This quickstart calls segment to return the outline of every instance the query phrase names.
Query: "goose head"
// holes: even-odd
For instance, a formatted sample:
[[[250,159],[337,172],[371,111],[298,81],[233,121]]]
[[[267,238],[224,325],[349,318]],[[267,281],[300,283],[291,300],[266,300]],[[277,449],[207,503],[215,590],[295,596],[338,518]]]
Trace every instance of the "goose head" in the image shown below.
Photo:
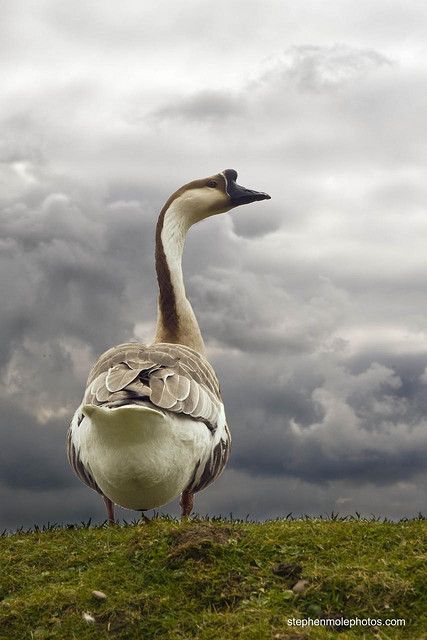
[[[237,184],[237,172],[233,169],[226,169],[215,175],[202,179],[195,180],[185,185],[172,195],[167,204],[166,209],[172,203],[180,208],[189,226],[210,216],[220,214],[242,205],[271,198],[268,194],[250,189]]]

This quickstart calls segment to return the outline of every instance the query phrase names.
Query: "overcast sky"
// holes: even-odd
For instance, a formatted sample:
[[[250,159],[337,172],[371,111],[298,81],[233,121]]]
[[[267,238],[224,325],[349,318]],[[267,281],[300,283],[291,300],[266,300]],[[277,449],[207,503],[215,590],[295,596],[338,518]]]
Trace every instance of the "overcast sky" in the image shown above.
[[[427,394],[427,185],[426,181],[427,69],[427,5],[417,0],[254,1],[105,1],[3,0],[0,27],[0,284],[0,491],[1,527],[105,518],[102,500],[77,480],[67,466],[64,441],[69,419],[80,400],[90,365],[104,349],[133,337],[149,343],[155,323],[154,224],[163,202],[182,183],[235,167],[244,186],[269,192],[273,198],[203,222],[189,233],[184,262],[187,289],[220,380],[233,437],[232,460],[219,482],[196,497],[197,512],[263,518],[302,513],[359,512],[396,518],[426,512]],[[176,503],[163,511],[177,512]]]

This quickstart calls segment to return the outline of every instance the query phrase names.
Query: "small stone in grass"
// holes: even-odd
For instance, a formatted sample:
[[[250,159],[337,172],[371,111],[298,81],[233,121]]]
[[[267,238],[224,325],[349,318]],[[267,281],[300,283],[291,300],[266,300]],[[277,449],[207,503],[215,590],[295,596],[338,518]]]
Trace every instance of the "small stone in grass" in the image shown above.
[[[105,600],[107,597],[105,593],[101,591],[95,590],[93,590],[92,593],[93,597],[94,597],[99,600]]]
[[[273,568],[273,574],[281,576],[287,578],[292,578],[299,579],[302,572],[302,568],[299,564],[285,563],[280,563]]]
[[[304,592],[307,588],[309,584],[309,580],[298,580],[294,586],[292,587],[292,591],[295,593],[300,594]]]
[[[85,611],[82,615],[83,619],[89,624],[91,624],[95,623],[95,618],[90,614],[86,612]]]

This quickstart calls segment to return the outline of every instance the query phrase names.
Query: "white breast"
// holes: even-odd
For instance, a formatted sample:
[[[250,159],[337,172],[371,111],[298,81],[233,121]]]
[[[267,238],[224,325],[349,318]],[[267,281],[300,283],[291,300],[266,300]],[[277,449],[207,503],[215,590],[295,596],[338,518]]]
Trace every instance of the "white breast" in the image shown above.
[[[169,502],[179,495],[188,484],[198,461],[205,461],[209,456],[212,438],[208,428],[201,422],[187,416],[156,411],[148,407],[133,405],[110,409],[86,405],[83,409],[85,416],[81,424],[73,429],[73,440],[83,464],[89,469],[100,489],[114,502],[129,509],[144,510],[158,507]]]

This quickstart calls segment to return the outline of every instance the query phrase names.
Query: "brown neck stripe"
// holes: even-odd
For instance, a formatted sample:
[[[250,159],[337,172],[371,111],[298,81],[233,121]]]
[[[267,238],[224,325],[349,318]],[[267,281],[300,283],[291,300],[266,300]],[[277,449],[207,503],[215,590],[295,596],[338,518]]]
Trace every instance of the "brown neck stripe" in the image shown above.
[[[159,303],[162,322],[165,328],[172,338],[176,338],[178,331],[179,320],[177,310],[175,294],[171,280],[171,276],[165,253],[161,236],[165,215],[171,203],[176,198],[175,193],[167,202],[163,208],[159,216],[156,228],[156,236],[155,259],[156,270],[159,289]]]

